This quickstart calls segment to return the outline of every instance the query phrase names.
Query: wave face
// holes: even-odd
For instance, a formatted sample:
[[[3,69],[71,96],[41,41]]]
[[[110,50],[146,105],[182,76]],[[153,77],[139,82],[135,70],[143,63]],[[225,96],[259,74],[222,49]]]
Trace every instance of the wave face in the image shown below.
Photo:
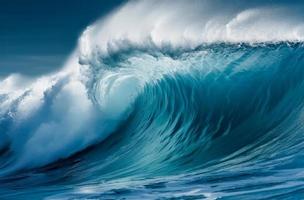
[[[172,5],[172,1],[134,1],[127,3],[107,17],[88,27],[80,38],[78,47],[61,70],[53,74],[34,79],[15,74],[0,80],[0,197],[6,199],[165,199],[169,198],[184,199],[299,199],[304,198],[303,167],[304,128],[303,124],[304,110],[304,26],[303,3],[295,2],[292,6],[286,1],[254,1],[250,2],[236,1],[232,4],[222,1],[177,1]]]

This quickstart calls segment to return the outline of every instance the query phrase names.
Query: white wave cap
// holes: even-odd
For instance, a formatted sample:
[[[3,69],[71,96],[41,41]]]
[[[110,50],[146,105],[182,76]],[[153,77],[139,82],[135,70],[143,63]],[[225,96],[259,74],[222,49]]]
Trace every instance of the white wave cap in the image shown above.
[[[160,48],[168,46],[175,48],[185,47],[188,48],[193,48],[203,43],[225,42],[234,43],[242,42],[251,43],[278,42],[283,41],[298,42],[304,40],[304,22],[303,5],[283,5],[272,1],[272,4],[266,4],[270,1],[252,1],[245,4],[244,1],[229,1],[217,0],[213,1],[207,0],[179,0],[175,1],[165,0],[161,1],[155,0],[145,0],[141,1],[131,1],[120,8],[104,19],[95,23],[86,30],[80,39],[80,48],[82,59],[93,54],[106,54],[110,52],[119,50],[127,45],[135,45],[141,47],[149,45],[155,46]]]

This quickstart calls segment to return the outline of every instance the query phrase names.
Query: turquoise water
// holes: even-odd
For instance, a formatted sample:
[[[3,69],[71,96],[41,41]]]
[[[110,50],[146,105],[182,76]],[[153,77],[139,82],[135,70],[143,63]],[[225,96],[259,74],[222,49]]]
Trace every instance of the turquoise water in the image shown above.
[[[102,76],[96,76],[88,93],[91,97],[94,106],[115,105],[114,109],[106,108],[101,112],[113,117],[111,119],[95,118],[96,124],[90,124],[92,130],[98,132],[99,122],[111,124],[111,134],[105,139],[68,158],[39,167],[28,169],[23,163],[29,164],[23,156],[27,152],[17,153],[5,145],[1,154],[1,163],[0,194],[3,199],[118,199],[164,199],[168,198],[187,199],[219,198],[224,199],[257,199],[261,198],[282,199],[303,199],[303,126],[304,48],[302,43],[278,43],[280,44],[242,45],[222,44],[201,46],[193,50],[185,52],[166,52],[153,49],[138,49],[120,53],[104,59],[103,65],[108,65]],[[59,83],[44,93],[45,101],[35,113],[17,125],[12,113],[30,93],[25,92],[1,118],[1,127],[6,133],[19,132],[30,129],[37,130],[43,124],[49,123],[49,130],[59,114],[70,116],[63,113],[54,113],[54,108],[66,83]],[[109,90],[107,94],[111,99],[106,103],[102,100],[101,87],[106,91],[104,84],[115,83],[110,77],[125,77],[115,87],[120,93],[120,100],[114,100],[119,97]],[[44,155],[37,154],[36,150],[30,153],[38,156],[33,159],[41,160]],[[134,95],[128,98],[122,96],[130,93]],[[2,103],[9,97],[2,96]],[[159,70],[157,66],[162,66],[163,70]],[[37,138],[42,142],[46,139]],[[78,115],[84,115],[82,110]]]

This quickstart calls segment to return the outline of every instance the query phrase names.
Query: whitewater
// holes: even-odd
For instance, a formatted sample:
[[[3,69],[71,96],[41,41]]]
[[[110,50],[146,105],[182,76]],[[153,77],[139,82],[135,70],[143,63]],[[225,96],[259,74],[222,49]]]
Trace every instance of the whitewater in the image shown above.
[[[12,74],[0,80],[0,199],[239,199],[304,199],[303,151],[304,143],[304,3],[297,1],[269,1],[179,0],[174,1],[138,0],[128,2],[86,28],[79,38],[78,44],[62,68],[56,72],[35,78]]]

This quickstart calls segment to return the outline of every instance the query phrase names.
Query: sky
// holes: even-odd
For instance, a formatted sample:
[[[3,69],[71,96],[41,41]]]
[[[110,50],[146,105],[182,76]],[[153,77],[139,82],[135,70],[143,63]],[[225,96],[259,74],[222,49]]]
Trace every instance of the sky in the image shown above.
[[[123,0],[32,0],[0,0],[0,77],[6,76],[12,73],[19,73],[30,76],[34,76],[54,71],[61,67],[75,47],[79,36],[85,28],[96,20],[105,15],[123,3]]]

